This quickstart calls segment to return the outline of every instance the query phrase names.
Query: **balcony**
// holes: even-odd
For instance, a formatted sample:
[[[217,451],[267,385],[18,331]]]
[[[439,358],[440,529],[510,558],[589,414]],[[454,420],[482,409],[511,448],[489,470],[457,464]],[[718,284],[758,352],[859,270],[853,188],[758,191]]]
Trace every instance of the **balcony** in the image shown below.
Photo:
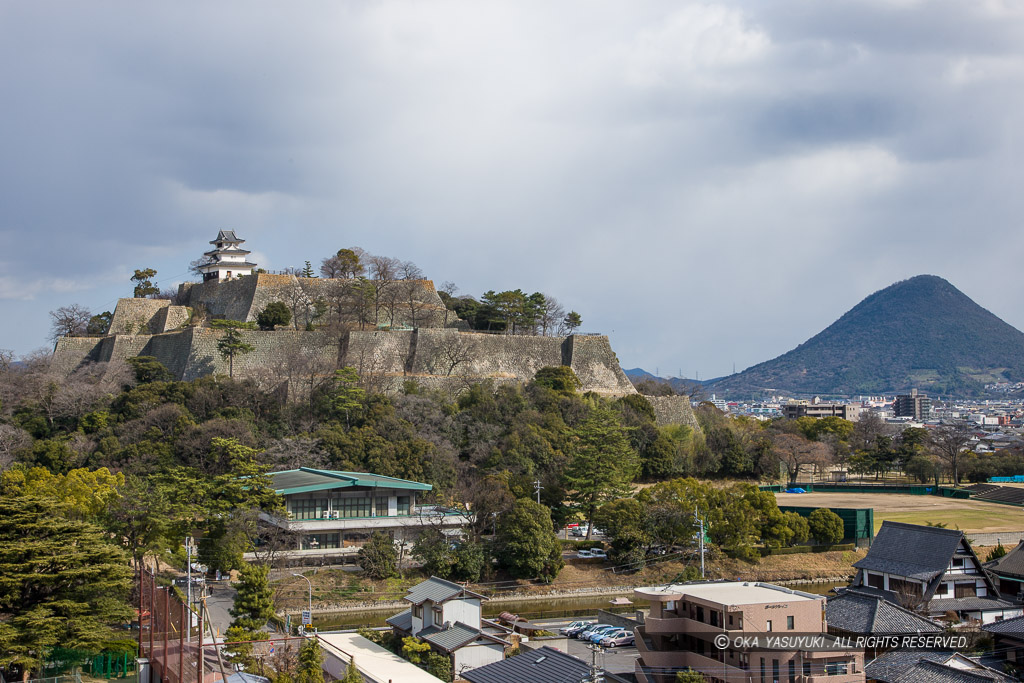
[[[288,519],[265,513],[260,514],[261,519],[274,525],[291,531],[311,533],[356,530],[366,530],[421,526],[440,522],[444,526],[454,527],[468,525],[469,518],[462,512],[423,507],[408,515],[359,517],[304,519]]]
[[[701,635],[706,634],[710,636],[725,632],[724,628],[695,620],[687,617],[673,616],[671,612],[662,612],[670,616],[659,618],[645,617],[645,624],[649,633],[665,634],[684,633],[695,635]]]

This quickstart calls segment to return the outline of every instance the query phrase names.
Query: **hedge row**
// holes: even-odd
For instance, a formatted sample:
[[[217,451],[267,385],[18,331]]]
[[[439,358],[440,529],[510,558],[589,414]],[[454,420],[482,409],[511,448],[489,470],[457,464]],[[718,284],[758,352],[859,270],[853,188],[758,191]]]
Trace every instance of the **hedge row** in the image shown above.
[[[605,544],[603,542],[596,540],[586,541],[588,540],[559,539],[559,542],[564,550],[578,551],[584,549],[591,549],[596,548],[601,549],[605,548]]]

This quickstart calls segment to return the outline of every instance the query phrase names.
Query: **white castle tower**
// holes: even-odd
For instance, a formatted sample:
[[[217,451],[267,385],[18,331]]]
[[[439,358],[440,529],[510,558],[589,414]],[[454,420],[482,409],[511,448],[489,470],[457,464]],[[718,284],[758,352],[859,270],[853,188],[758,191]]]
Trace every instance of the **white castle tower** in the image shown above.
[[[248,262],[247,257],[251,252],[240,247],[244,240],[237,238],[233,230],[220,230],[216,239],[210,242],[216,249],[204,253],[205,263],[197,268],[203,275],[204,282],[212,280],[224,281],[243,276],[250,275],[257,264]]]

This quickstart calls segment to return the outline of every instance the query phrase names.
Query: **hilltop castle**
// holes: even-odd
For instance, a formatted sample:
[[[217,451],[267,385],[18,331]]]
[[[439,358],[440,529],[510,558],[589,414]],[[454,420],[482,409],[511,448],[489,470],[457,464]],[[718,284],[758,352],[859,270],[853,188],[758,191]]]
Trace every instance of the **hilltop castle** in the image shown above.
[[[107,335],[96,337],[63,337],[57,341],[53,358],[53,369],[68,375],[84,364],[145,356],[155,356],[177,379],[186,381],[210,374],[228,374],[228,364],[216,347],[225,330],[209,326],[209,321],[219,319],[250,323],[270,302],[283,302],[294,314],[290,328],[271,331],[243,330],[239,334],[254,350],[233,359],[234,377],[252,379],[267,387],[281,386],[301,393],[331,375],[337,367],[353,366],[370,390],[396,393],[410,379],[425,387],[459,391],[485,379],[497,383],[529,381],[542,366],[571,366],[581,381],[583,390],[613,397],[637,393],[622,370],[606,336],[573,334],[563,338],[473,332],[444,305],[430,280],[312,278],[260,272],[233,231],[221,231],[197,268],[204,281],[180,285],[176,300],[128,298],[118,300]],[[686,397],[650,398],[661,423],[697,424]]]

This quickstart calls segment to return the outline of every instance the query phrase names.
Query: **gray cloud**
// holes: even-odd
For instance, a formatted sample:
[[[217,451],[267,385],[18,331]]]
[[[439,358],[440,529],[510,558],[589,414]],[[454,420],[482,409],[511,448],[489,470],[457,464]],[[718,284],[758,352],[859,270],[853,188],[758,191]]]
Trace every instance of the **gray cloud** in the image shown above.
[[[180,281],[218,227],[235,228],[270,269],[298,265],[351,245],[415,260],[436,280],[455,280],[466,293],[514,287],[548,292],[582,313],[588,329],[609,333],[623,363],[711,377],[776,356],[810,337],[872,291],[917,273],[939,273],[1012,324],[1024,327],[1021,286],[1013,276],[1024,237],[1017,228],[1024,17],[1014,4],[868,0],[814,4],[789,0],[742,2],[438,2],[273,3],[9,4],[0,9],[0,87],[6,102],[0,161],[0,311],[25,321],[0,330],[0,346],[25,352],[45,342],[49,310],[74,301],[100,311],[131,290],[126,278],[135,267],[156,266],[163,285]]]

